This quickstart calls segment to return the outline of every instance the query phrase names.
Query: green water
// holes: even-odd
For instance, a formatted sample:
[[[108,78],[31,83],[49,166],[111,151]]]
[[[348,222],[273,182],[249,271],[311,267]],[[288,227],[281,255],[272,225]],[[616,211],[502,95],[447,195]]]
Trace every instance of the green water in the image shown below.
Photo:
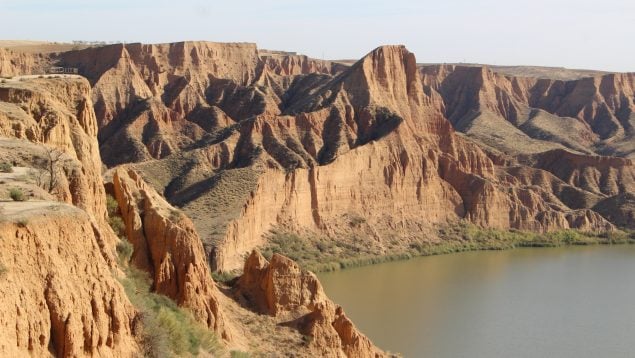
[[[327,294],[344,309],[360,329],[381,348],[410,357],[488,357],[635,357],[635,245],[524,249],[490,252],[473,252],[421,258],[364,267],[319,275]]]

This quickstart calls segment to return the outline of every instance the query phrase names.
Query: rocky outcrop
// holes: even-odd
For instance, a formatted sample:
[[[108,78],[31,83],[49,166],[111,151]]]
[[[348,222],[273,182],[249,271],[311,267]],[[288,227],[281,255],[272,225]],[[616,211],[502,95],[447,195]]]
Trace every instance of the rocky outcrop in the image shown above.
[[[635,152],[633,145],[633,125],[635,118],[635,73],[591,74],[587,77],[567,81],[544,78],[516,77],[499,74],[484,66],[433,65],[421,67],[425,85],[441,94],[445,105],[445,112],[449,120],[460,130],[502,151],[526,153],[537,152],[562,146],[578,152],[630,156]]]
[[[320,73],[334,75],[346,68],[346,66],[329,61],[313,59],[303,55],[276,54],[270,53],[261,53],[260,57],[269,71],[277,75],[286,76],[300,75],[314,73]]]
[[[0,262],[3,268],[0,278],[0,355],[8,357],[29,356],[46,356],[69,357],[87,356],[110,357],[136,357],[139,353],[132,328],[136,313],[126,296],[122,287],[113,275],[116,270],[101,254],[106,240],[87,212],[74,207],[56,202],[3,203],[0,227]]]
[[[42,159],[44,166],[53,166],[53,171],[59,180],[56,188],[50,189],[57,194],[59,200],[67,202],[87,211],[97,223],[111,250],[114,250],[116,238],[107,223],[106,198],[101,175],[101,162],[97,138],[97,124],[92,102],[90,86],[86,79],[78,78],[42,79],[29,79],[7,83],[0,86],[0,135],[13,138],[22,139],[45,145],[46,152]],[[61,163],[68,159],[77,165],[66,166]]]
[[[631,193],[623,193],[605,199],[597,203],[593,208],[593,210],[599,213],[612,222],[616,223],[616,225],[633,230],[635,229],[635,194]]]
[[[635,167],[631,160],[623,158],[581,155],[568,152],[564,150],[554,150],[542,153],[536,156],[536,160],[535,167],[549,171],[564,181],[574,186],[595,194],[610,196],[625,193],[635,193]]]
[[[236,286],[236,295],[248,305],[263,313],[277,317],[309,336],[309,348],[313,354],[326,357],[381,357],[385,354],[371,343],[368,338],[358,331],[339,306],[329,300],[317,278],[313,273],[301,270],[295,262],[281,255],[274,254],[269,263],[259,252],[254,251],[245,262],[244,271]]]
[[[0,48],[0,76],[5,77],[10,77],[20,75],[40,74],[45,73],[46,67],[49,65],[50,61],[49,57],[43,54],[27,53],[9,50],[10,49]]]
[[[96,112],[99,119],[101,148],[104,160],[109,166],[129,162],[136,162],[153,158],[161,158],[191,146],[222,128],[229,122],[239,121],[263,113],[279,113],[278,104],[282,101],[279,97],[292,82],[284,77],[313,73],[323,73],[334,74],[346,66],[310,59],[305,56],[270,54],[260,56],[255,44],[237,43],[183,42],[178,43],[152,45],[136,44],[120,44],[63,53],[56,60],[66,66],[76,67],[91,81]],[[118,155],[122,146],[129,154],[123,158]]]
[[[113,187],[125,224],[126,236],[135,248],[131,260],[132,264],[149,273],[153,282],[152,287],[154,291],[169,297],[181,305],[190,309],[196,319],[215,331],[227,340],[231,340],[231,330],[220,309],[217,297],[219,293],[211,276],[201,242],[190,220],[170,205],[141,179],[134,171],[120,168],[113,173]]]

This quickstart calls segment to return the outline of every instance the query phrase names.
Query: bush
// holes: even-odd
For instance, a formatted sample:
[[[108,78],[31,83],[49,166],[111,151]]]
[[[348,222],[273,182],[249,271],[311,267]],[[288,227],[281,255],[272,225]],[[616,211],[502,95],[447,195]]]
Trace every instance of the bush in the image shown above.
[[[119,238],[124,238],[125,234],[125,224],[122,218],[118,216],[109,216],[108,220],[109,224],[113,230]]]
[[[106,200],[107,198],[106,203],[107,211],[109,216],[113,216],[118,215],[119,211],[118,203],[115,198],[111,195],[107,193]]]
[[[233,358],[249,358],[250,356],[248,353],[240,351],[231,351],[230,353],[230,357]]]
[[[218,282],[227,283],[235,279],[239,276],[239,274],[235,272],[214,272],[213,271],[212,276],[215,282]]]
[[[120,214],[118,203],[112,195],[108,194],[106,198],[106,204],[108,216],[108,222],[110,226],[116,234],[120,239],[125,239],[125,224]]]
[[[12,164],[7,162],[4,162],[0,163],[0,172],[5,173],[12,173],[13,171],[13,166],[11,165]]]
[[[5,277],[3,276],[7,273],[7,269],[5,265],[0,262],[0,278]]]
[[[214,333],[194,320],[189,312],[179,307],[172,300],[165,296],[150,292],[150,280],[147,273],[129,266],[126,270],[127,277],[122,282],[126,293],[133,304],[141,313],[141,319],[142,331],[139,338],[145,357],[168,357],[188,355],[197,355],[201,352],[211,353],[215,356],[220,355],[221,347]]]
[[[169,217],[170,221],[175,222],[175,223],[181,220],[182,216],[182,213],[177,209],[171,209],[170,211],[170,215]]]
[[[117,244],[116,249],[119,256],[120,262],[125,263],[129,262],[134,251],[134,248],[132,244],[125,238],[121,238],[120,242]]]
[[[14,201],[26,201],[27,199],[22,190],[18,188],[13,188],[9,190],[9,194],[10,198]]]

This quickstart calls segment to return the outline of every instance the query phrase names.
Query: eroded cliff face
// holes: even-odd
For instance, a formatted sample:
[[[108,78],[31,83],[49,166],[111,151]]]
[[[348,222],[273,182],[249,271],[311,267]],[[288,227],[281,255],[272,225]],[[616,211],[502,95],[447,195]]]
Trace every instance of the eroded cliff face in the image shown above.
[[[632,156],[635,150],[633,143],[633,125],[635,118],[635,73],[598,74],[570,81],[536,78],[507,76],[493,72],[488,67],[476,66],[435,65],[421,67],[425,84],[442,95],[445,104],[447,117],[458,129],[497,149],[510,153],[523,153],[538,152],[559,147],[587,154]]]
[[[247,164],[266,168],[238,218],[229,223],[226,235],[218,244],[214,259],[219,269],[231,269],[240,266],[240,256],[251,247],[264,244],[267,231],[275,225],[285,225],[297,230],[304,228],[334,236],[346,223],[341,220],[342,214],[351,213],[363,217],[368,225],[368,237],[380,240],[396,236],[404,240],[429,241],[430,226],[464,218],[479,225],[504,229],[512,228],[542,232],[568,228],[596,231],[611,230],[613,225],[589,208],[595,203],[590,200],[583,205],[572,205],[567,192],[590,191],[589,187],[556,173],[540,172],[545,188],[535,184],[535,171],[511,171],[512,166],[521,166],[515,159],[502,160],[484,151],[476,144],[456,134],[443,113],[446,105],[439,94],[425,90],[413,55],[402,46],[385,46],[374,51],[349,69],[320,86],[312,95],[288,102],[281,116],[261,115],[241,127],[241,137],[234,150],[244,157],[246,153],[259,153]],[[631,178],[632,165],[626,160],[623,177]]]
[[[0,85],[0,135],[12,138],[27,140],[31,142],[44,145],[42,160],[46,162],[43,166],[52,166],[57,180],[57,186],[51,191],[56,193],[59,200],[72,204],[88,212],[94,219],[110,247],[114,251],[116,238],[107,223],[106,198],[101,175],[101,162],[97,138],[97,122],[90,96],[91,92],[89,82],[79,77],[72,78],[16,80]],[[63,165],[67,161],[73,161],[75,165]]]
[[[112,357],[136,357],[146,348],[137,344],[145,329],[142,314],[133,307],[117,279],[124,277],[114,256],[117,239],[106,222],[105,195],[96,140],[97,124],[90,100],[90,89],[85,79],[71,78],[27,78],[0,85],[0,134],[7,137],[0,141],[0,160],[11,163],[16,172],[0,174],[13,185],[19,183],[26,192],[33,192],[32,201],[1,204],[0,213],[0,290],[5,301],[0,306],[0,355],[13,356],[25,355],[70,357],[85,356]],[[215,332],[231,347],[246,349],[252,345],[240,333],[249,329],[236,320],[235,312],[244,309],[221,293],[212,279],[202,243],[190,219],[167,202],[132,169],[121,167],[112,172],[112,183],[108,184],[115,196],[125,224],[125,234],[134,246],[130,263],[150,274],[153,291],[168,297],[189,310],[196,319]],[[338,356],[365,356],[377,350],[368,339],[359,333],[339,308],[326,299],[320,299],[321,304],[301,331],[319,338],[307,348],[296,328],[285,328],[285,339],[292,342],[287,350]],[[237,141],[238,137],[227,138],[217,148],[196,152],[199,157],[216,162],[217,168]],[[50,189],[37,179],[46,174],[51,164],[57,181]],[[281,340],[277,331],[255,335],[278,344]],[[309,289],[316,289],[315,295],[324,295],[313,274],[301,274],[313,279]],[[294,295],[293,283],[277,290]],[[276,346],[267,345],[268,352],[277,352]]]
[[[595,231],[613,230],[615,226],[592,208],[600,201],[632,192],[633,162],[600,158],[596,153],[628,153],[632,106],[632,75],[608,74],[568,81],[504,76],[482,67],[440,66],[418,67],[415,56],[402,46],[383,46],[349,67],[290,54],[261,54],[253,44],[184,43],[152,45],[115,45],[62,53],[56,58],[60,63],[80,68],[94,86],[94,98],[100,130],[102,154],[108,165],[131,162],[159,191],[191,216],[215,269],[240,268],[243,254],[266,242],[265,236],[272,227],[282,226],[291,231],[308,231],[334,238],[351,228],[345,217],[360,217],[365,220],[360,236],[375,243],[383,253],[395,239],[414,244],[434,242],[433,226],[463,220],[493,228],[530,230],[542,232],[570,228]]]
[[[217,296],[220,295],[211,276],[201,242],[190,220],[170,205],[141,179],[135,171],[119,168],[113,174],[113,187],[125,224],[126,236],[135,248],[131,260],[135,266],[149,273],[153,283],[153,291],[171,298],[179,304],[190,309],[197,320],[216,332],[224,339],[231,340],[231,326],[226,321],[220,308]]]
[[[321,62],[301,56],[259,56],[255,44],[237,43],[181,42],[168,44],[146,45],[140,44],[114,45],[62,53],[56,60],[66,66],[76,67],[91,81],[96,112],[99,120],[102,155],[106,164],[111,165],[165,157],[208,137],[231,122],[266,112],[278,113],[276,92],[288,85],[288,81],[281,81],[279,77],[314,72],[335,73],[339,67],[330,63]],[[120,156],[121,147],[126,148],[127,155]]]
[[[18,75],[31,74],[43,74],[50,63],[50,60],[48,56],[44,54],[38,54],[18,52],[3,48],[0,48],[0,76],[5,77],[10,77]]]
[[[311,337],[308,347],[311,354],[327,357],[384,357],[384,353],[372,344],[368,338],[358,331],[339,306],[335,305],[325,294],[317,278],[313,273],[301,270],[295,262],[281,255],[274,254],[269,263],[259,252],[255,251],[246,259],[244,271],[235,288],[237,298],[258,311],[275,317],[279,320],[297,329],[302,333]]]
[[[133,323],[136,313],[126,296],[122,287],[113,275],[117,268],[103,255],[106,240],[87,212],[58,202],[39,201],[23,203],[4,203],[0,231],[0,261],[4,269],[0,277],[0,293],[3,298],[0,307],[0,355],[9,357],[28,356],[40,356],[74,357],[85,356],[114,357],[137,357],[139,350],[133,336]]]

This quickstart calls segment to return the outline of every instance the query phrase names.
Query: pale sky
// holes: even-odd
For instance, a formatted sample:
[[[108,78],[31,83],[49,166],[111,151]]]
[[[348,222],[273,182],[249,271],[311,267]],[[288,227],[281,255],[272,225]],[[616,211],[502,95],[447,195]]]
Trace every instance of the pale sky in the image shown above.
[[[403,44],[416,54],[418,62],[463,62],[505,65],[535,65],[635,72],[635,0],[368,0],[230,0],[216,1],[180,0],[0,0],[0,39],[66,41],[81,40],[118,41],[152,43],[191,40],[204,40],[224,42],[256,42],[260,48],[295,51],[317,58],[336,59],[358,59],[381,44]]]

